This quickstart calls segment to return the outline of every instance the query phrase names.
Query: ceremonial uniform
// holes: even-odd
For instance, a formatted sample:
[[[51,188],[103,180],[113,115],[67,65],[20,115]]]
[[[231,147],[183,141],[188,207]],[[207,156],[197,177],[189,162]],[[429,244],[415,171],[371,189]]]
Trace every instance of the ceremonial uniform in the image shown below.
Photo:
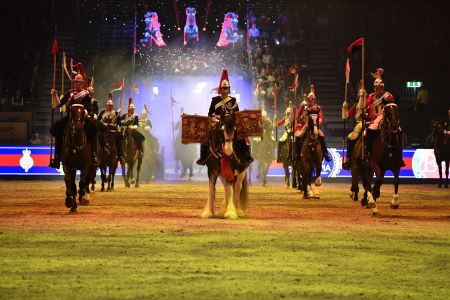
[[[85,75],[81,63],[77,64],[78,71],[72,82],[73,89],[68,92],[60,99],[57,98],[56,91],[52,89],[52,103],[59,103],[52,108],[60,108],[67,104],[68,108],[66,116],[54,123],[49,131],[55,138],[55,156],[53,160],[51,160],[49,166],[55,168],[59,169],[61,157],[64,132],[67,126],[72,105],[75,104],[81,104],[85,108],[86,114],[84,122],[84,128],[89,139],[91,147],[92,157],[94,165],[98,165],[98,159],[96,154],[97,148],[97,138],[98,128],[95,119],[97,117],[94,111],[95,107],[98,111],[98,106],[94,106],[96,102],[92,100],[91,94],[84,83]],[[93,91],[92,87],[89,88]]]
[[[300,125],[297,135],[300,139],[296,143],[296,153],[300,158],[300,153],[302,148],[303,142],[305,138],[305,134],[308,128],[308,119],[310,115],[317,115],[318,123],[320,126],[323,122],[323,116],[322,109],[316,102],[316,98],[313,85],[311,85],[311,90],[307,97],[308,101],[306,105],[301,106],[297,114],[296,119],[302,119],[306,121],[302,124],[297,124]],[[323,131],[319,128],[319,140],[321,144],[322,152],[323,156],[326,161],[330,161],[330,159],[325,141]]]
[[[109,98],[106,104],[108,108],[101,111],[98,118],[100,124],[101,124],[100,128],[101,136],[100,140],[102,148],[108,149],[108,145],[104,133],[108,129],[114,133],[115,131],[115,140],[117,148],[118,153],[117,153],[119,161],[123,162],[123,153],[122,136],[120,132],[120,123],[119,125],[120,112],[114,109],[114,105],[112,99],[112,95],[113,94],[109,93]]]
[[[225,68],[222,73],[221,79],[218,91],[222,95],[214,97],[213,96],[208,113],[209,118],[210,116],[214,120],[220,120],[226,116],[233,113],[239,111],[239,109],[236,98],[229,96],[230,86],[228,79],[228,74]],[[241,140],[235,140],[235,146],[238,153],[242,153],[244,159],[248,165],[254,161],[250,154],[250,148],[246,138]],[[206,164],[206,157],[208,145],[203,143],[200,148],[200,157],[196,163],[200,165]]]

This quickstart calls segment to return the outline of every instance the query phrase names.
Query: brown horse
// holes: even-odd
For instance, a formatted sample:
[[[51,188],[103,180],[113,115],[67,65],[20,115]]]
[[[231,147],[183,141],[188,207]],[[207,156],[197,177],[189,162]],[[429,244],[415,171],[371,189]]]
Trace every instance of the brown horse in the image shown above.
[[[245,210],[247,203],[248,195],[248,188],[246,171],[247,167],[242,161],[241,154],[234,152],[234,140],[235,120],[234,113],[220,119],[224,121],[215,125],[211,130],[209,138],[209,148],[207,152],[206,164],[208,169],[209,187],[209,196],[201,215],[202,218],[209,218],[214,217],[215,187],[218,177],[224,186],[225,195],[225,199],[221,209],[225,211],[223,215],[224,218],[234,219],[245,216]]]
[[[359,186],[358,185],[359,180],[361,178],[364,190],[364,195],[362,200],[361,198],[361,206],[367,206],[368,200],[368,193],[372,191],[372,181],[373,171],[370,165],[362,159],[362,133],[354,144],[352,154],[351,152],[351,157],[352,165],[351,163],[352,185],[350,191],[350,196],[354,201],[358,201]]]
[[[104,134],[103,132],[106,143],[105,148],[100,153],[100,163],[99,167],[101,174],[101,178],[102,182],[101,187],[101,192],[105,191],[105,184],[107,184],[107,188],[106,191],[114,191],[114,180],[116,171],[118,164],[118,155],[117,138],[118,132],[117,125],[107,124]],[[108,177],[107,174],[107,168],[108,170]]]
[[[139,153],[135,140],[133,138],[133,131],[134,129],[130,127],[126,127],[124,130],[123,143],[123,148],[124,154],[125,164],[122,165],[122,174],[126,187],[130,187],[132,183],[135,184],[135,187],[139,187],[139,179],[142,162],[142,158]],[[136,179],[134,177],[134,167],[137,160]],[[128,166],[127,172],[125,172],[125,165],[126,163]]]
[[[396,209],[399,207],[399,198],[398,194],[399,178],[399,174],[402,163],[402,144],[398,106],[394,103],[389,103],[384,108],[383,113],[384,115],[379,134],[375,140],[372,149],[369,149],[370,153],[369,160],[376,176],[376,180],[372,189],[374,194],[368,194],[368,203],[367,208],[371,208],[374,214],[379,213],[375,202],[380,196],[380,188],[383,183],[385,172],[390,169],[394,175],[394,194],[391,203],[391,208]]]
[[[304,196],[305,199],[312,198],[320,198],[319,195],[318,190],[313,190],[311,184],[314,180],[316,186],[321,186],[321,178],[322,162],[323,158],[322,149],[319,139],[319,123],[317,114],[310,114],[308,117],[308,128],[304,135],[306,135],[301,150],[301,155],[299,167],[301,172]],[[312,175],[314,170],[314,176]]]
[[[438,186],[440,189],[444,183],[445,188],[448,188],[449,179],[449,173],[450,151],[450,140],[449,136],[444,134],[443,131],[445,127],[443,123],[438,121],[432,121],[432,139],[435,157],[436,162],[438,166],[439,178],[439,182]],[[442,173],[442,163],[445,162],[445,176],[446,174],[445,182],[443,182]]]
[[[77,191],[75,180],[76,176],[76,171],[80,170],[80,177],[78,193],[79,197],[78,200],[80,204],[89,205],[89,174],[91,173],[93,164],[91,154],[91,149],[87,132],[85,120],[85,110],[83,105],[79,104],[72,104],[69,121],[65,130],[63,139],[62,162],[66,187],[66,198],[65,203],[66,207],[70,208],[70,212],[75,213],[77,210],[77,203],[76,199]]]

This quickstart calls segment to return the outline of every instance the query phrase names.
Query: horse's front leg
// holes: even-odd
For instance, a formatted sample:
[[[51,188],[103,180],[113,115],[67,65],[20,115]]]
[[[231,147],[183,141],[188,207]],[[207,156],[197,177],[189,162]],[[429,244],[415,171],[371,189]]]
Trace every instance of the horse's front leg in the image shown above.
[[[208,198],[206,202],[205,206],[201,214],[201,218],[210,218],[214,217],[214,212],[215,192],[215,187],[217,180],[217,175],[213,174],[209,177],[209,189]]]
[[[66,186],[66,193],[65,206],[70,209],[71,207],[70,212],[75,213],[77,208],[76,195],[75,175],[75,171],[71,171],[73,170],[63,167],[64,169],[64,179]]]
[[[437,166],[438,166],[439,180],[438,187],[441,188],[443,183],[442,174],[442,165],[443,161],[440,161],[436,160]],[[447,162],[445,162],[446,167],[447,166]]]
[[[140,173],[142,162],[143,159],[142,158],[138,158],[137,168],[136,172],[137,172],[136,176],[136,180],[135,187],[139,187]]]
[[[445,163],[446,171],[445,169],[446,179],[445,184],[445,188],[448,188],[449,182],[449,165],[450,161],[448,160],[446,160]]]
[[[128,171],[126,171],[126,163],[122,164],[121,162],[122,175],[125,185],[125,187],[130,187],[130,184],[128,178]],[[128,167],[129,169],[129,164]]]
[[[237,213],[239,217],[244,217],[245,215],[244,207],[242,207],[239,205],[240,201],[240,195],[242,187],[242,184],[246,174],[245,175],[245,171],[243,172],[242,172],[235,177],[234,189],[233,193],[234,193],[233,197],[234,205],[237,210]]]
[[[236,210],[236,206],[234,204],[233,193],[232,191],[234,187],[234,183],[231,181],[229,181],[224,178],[220,177],[223,185],[224,186],[225,198],[225,208],[226,210],[224,214],[224,218],[233,219],[237,219],[238,217]]]
[[[283,162],[283,166],[285,174],[285,183],[287,186],[288,188],[290,185],[290,176],[289,165],[287,163]]]
[[[86,165],[81,171],[79,185],[79,200],[81,205],[89,206],[90,202],[89,183],[91,172],[90,174],[91,169],[89,165]]]
[[[390,207],[393,209],[398,209],[399,205],[399,197],[398,193],[399,179],[399,175],[400,169],[398,169],[394,171],[394,193],[393,197],[391,201]]]

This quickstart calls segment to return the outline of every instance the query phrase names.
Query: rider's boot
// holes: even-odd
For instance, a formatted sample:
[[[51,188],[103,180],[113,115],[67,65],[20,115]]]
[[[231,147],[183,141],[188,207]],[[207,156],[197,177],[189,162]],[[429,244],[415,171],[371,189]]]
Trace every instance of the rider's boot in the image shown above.
[[[319,136],[319,139],[321,146],[324,159],[328,162],[331,161],[331,158],[329,157],[327,148],[324,137],[323,136]]]
[[[351,168],[351,159],[353,147],[355,142],[353,140],[347,139],[347,154],[346,161],[342,164],[342,168],[345,170],[350,170]]]
[[[50,160],[49,167],[53,168],[58,169],[60,168],[61,150],[62,143],[61,138],[57,137],[55,137],[55,147],[54,158]]]
[[[199,165],[204,165],[206,164],[207,156],[207,151],[208,145],[206,144],[201,144],[200,149],[200,158],[195,162]]]

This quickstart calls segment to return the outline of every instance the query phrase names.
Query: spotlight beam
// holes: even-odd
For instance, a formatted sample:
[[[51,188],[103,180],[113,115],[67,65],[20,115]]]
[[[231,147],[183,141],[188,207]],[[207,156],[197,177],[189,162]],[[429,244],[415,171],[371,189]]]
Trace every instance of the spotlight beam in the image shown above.
[[[181,29],[179,21],[178,9],[177,4],[177,0],[173,0],[173,5],[176,19],[177,29],[177,30],[181,30]]]

